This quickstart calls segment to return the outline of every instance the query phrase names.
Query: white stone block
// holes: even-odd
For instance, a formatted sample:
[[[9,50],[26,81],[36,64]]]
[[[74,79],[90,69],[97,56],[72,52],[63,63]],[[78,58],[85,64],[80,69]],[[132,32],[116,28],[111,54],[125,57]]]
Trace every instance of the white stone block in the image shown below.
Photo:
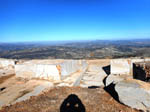
[[[120,74],[125,75],[123,74],[127,75],[131,75],[132,73],[132,64],[130,59],[114,59],[112,60],[111,61],[111,74],[118,74],[122,75]]]
[[[80,70],[81,65],[80,65],[78,60],[67,60],[69,61],[65,61],[59,64],[24,64],[26,63],[22,64],[15,65],[15,69],[16,75],[17,77],[30,78],[38,78],[42,79],[55,80],[61,80],[62,77],[65,77],[71,75],[73,73],[78,72],[76,71]]]
[[[11,66],[14,67],[15,63],[14,60],[1,59],[0,60],[0,68],[3,68]]]
[[[30,78],[36,78],[49,79],[56,80],[60,80],[60,77],[59,72],[56,65],[15,65],[15,69],[16,75],[17,77]]]

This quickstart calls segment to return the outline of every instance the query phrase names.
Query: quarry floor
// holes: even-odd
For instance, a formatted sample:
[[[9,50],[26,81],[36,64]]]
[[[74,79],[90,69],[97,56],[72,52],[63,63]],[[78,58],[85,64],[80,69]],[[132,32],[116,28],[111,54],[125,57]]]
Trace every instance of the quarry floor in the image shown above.
[[[0,111],[1,112],[59,112],[60,110],[61,104],[63,103],[64,99],[68,97],[70,94],[74,94],[78,96],[85,108],[86,112],[139,112],[135,110],[121,104],[114,100],[109,94],[105,92],[103,88],[96,88],[92,89],[76,87],[56,87],[38,96],[34,96],[32,97],[28,100],[6,107],[2,108]]]
[[[86,111],[87,112],[136,112],[137,110],[132,109],[119,103],[116,101],[104,90],[102,84],[103,86],[102,78],[107,75],[102,68],[110,64],[110,60],[104,59],[106,60],[90,60],[88,61],[89,65],[87,70],[83,75],[80,81],[80,84],[76,87],[73,86],[76,85],[77,80],[81,75],[81,71],[79,71],[66,78],[60,82],[49,81],[45,80],[33,79],[31,80],[19,78],[15,77],[15,76],[14,72],[10,71],[2,70],[0,72],[1,78],[0,76],[0,112],[58,112],[60,111],[60,107],[65,98],[67,98],[70,94],[74,94],[77,95],[82,102],[85,107]],[[100,87],[98,88],[87,88],[91,86]],[[2,74],[4,74],[4,76],[1,75]]]

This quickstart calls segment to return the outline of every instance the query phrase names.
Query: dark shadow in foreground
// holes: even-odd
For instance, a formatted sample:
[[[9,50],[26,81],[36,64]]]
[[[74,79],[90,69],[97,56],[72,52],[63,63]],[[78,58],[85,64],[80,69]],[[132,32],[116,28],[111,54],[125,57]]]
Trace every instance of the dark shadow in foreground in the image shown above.
[[[72,94],[68,96],[63,102],[60,107],[60,112],[86,112],[85,108],[81,101],[78,97],[77,95],[73,94]]]
[[[115,90],[115,84],[111,83],[109,86],[105,87],[104,86],[104,90],[110,94],[114,99],[120,103],[122,102],[119,101],[119,97],[118,94]]]

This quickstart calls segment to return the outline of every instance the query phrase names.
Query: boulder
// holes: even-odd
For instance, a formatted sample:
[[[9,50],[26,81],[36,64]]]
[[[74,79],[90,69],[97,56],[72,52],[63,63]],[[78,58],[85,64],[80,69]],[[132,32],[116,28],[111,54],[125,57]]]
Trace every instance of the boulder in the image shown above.
[[[145,82],[133,79],[129,79],[131,80],[125,80],[117,82],[115,86],[115,90],[118,94],[119,98],[119,101],[126,105],[127,105],[133,108],[140,109],[146,111],[146,110],[150,110],[150,84]]]

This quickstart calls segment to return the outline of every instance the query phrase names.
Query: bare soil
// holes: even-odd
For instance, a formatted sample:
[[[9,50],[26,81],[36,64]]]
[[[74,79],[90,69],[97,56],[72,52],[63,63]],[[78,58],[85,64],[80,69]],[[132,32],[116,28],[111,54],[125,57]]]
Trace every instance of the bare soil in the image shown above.
[[[138,111],[128,107],[119,103],[115,100],[102,88],[94,88],[94,89],[75,87],[57,87],[52,89],[37,96],[33,96],[29,99],[25,101],[17,103],[16,104],[4,107],[3,106],[0,112],[58,112],[60,111],[60,107],[64,100],[65,99],[71,94],[74,94],[78,96],[85,108],[86,112],[138,112]]]

